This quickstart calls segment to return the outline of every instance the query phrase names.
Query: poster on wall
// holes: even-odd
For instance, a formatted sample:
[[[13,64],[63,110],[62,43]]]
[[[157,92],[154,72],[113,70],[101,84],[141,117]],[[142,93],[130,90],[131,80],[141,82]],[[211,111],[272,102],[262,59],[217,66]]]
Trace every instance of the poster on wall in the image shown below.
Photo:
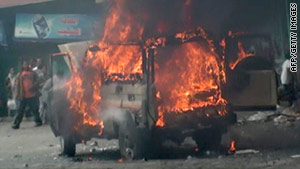
[[[70,14],[63,14],[65,15],[59,14],[17,14],[16,17],[15,31],[14,36],[16,39],[31,40],[36,40],[40,41],[47,40],[60,40],[64,41],[89,40],[96,40],[102,32],[101,29],[101,23],[99,22],[99,18],[86,15]]]

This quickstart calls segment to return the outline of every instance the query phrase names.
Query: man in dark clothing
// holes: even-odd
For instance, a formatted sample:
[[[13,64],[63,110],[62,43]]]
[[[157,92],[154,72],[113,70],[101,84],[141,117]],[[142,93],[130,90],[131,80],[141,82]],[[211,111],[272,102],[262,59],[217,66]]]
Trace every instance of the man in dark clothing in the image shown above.
[[[26,107],[28,106],[30,111],[33,113],[34,118],[36,125],[34,126],[41,126],[42,124],[38,111],[39,107],[38,90],[39,83],[38,85],[38,78],[36,73],[31,70],[28,64],[29,63],[25,61],[22,66],[22,71],[18,74],[17,79],[17,89],[18,87],[17,97],[20,101],[19,109],[18,112],[15,117],[14,120],[12,127],[13,129],[17,129],[19,128],[23,118]]]

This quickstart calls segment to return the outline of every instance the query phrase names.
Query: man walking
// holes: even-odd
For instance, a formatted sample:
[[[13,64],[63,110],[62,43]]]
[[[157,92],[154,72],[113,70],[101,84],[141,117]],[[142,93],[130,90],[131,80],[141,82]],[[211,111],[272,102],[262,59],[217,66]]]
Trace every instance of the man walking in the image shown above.
[[[38,108],[39,110],[38,87],[39,87],[37,74],[30,69],[28,62],[24,61],[22,67],[22,71],[18,74],[17,81],[18,92],[17,95],[20,100],[19,110],[18,111],[14,119],[14,121],[12,127],[14,129],[18,129],[20,126],[20,124],[24,115],[25,110],[28,105],[29,109],[33,114],[36,125],[34,126],[41,126],[42,122],[39,115]]]

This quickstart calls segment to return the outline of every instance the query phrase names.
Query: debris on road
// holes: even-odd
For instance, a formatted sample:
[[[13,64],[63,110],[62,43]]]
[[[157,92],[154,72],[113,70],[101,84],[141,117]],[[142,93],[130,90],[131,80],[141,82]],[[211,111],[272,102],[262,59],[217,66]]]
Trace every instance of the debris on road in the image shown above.
[[[235,155],[239,155],[250,154],[256,154],[260,152],[261,151],[251,149],[248,149],[244,150],[237,150],[235,153]]]
[[[296,118],[300,118],[300,114],[297,110],[296,111],[294,107],[288,107],[284,109],[281,114],[289,116],[292,116]]]
[[[29,166],[26,162],[24,165],[25,168],[28,168]]]
[[[294,155],[289,156],[292,158],[300,158],[300,154],[296,154]]]
[[[14,155],[14,158],[22,158],[22,155],[18,154]]]
[[[253,115],[249,117],[248,117],[247,121],[253,121],[251,122],[256,121],[264,122],[269,120],[271,116],[272,116],[276,113],[272,112],[261,112],[259,111],[258,113]]]
[[[190,155],[188,155],[186,160],[191,160],[192,158],[192,156]]]
[[[83,158],[76,157],[78,158],[73,158],[72,161],[77,162],[83,162]]]
[[[276,125],[284,123],[287,124],[290,122],[292,122],[296,120],[294,117],[290,117],[283,115],[281,115],[275,118],[273,119],[275,120],[273,120]]]
[[[98,142],[97,141],[93,141],[90,145],[91,146],[98,146]]]

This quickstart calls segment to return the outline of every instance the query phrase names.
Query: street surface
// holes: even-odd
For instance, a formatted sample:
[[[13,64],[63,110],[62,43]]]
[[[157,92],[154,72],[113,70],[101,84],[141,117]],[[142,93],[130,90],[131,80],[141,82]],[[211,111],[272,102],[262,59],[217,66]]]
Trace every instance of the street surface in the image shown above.
[[[276,137],[272,137],[272,140],[268,140],[269,135],[257,134],[257,140],[264,140],[270,146],[263,150],[257,149],[259,153],[249,153],[238,155],[231,155],[219,154],[212,152],[208,152],[196,156],[188,154],[180,157],[170,158],[160,159],[148,159],[136,161],[122,161],[118,152],[118,140],[94,140],[84,144],[77,145],[77,155],[73,158],[59,156],[59,139],[54,137],[48,125],[37,127],[33,127],[34,123],[30,121],[23,121],[19,130],[12,130],[9,122],[0,122],[0,169],[22,168],[65,169],[69,168],[74,169],[95,168],[106,169],[170,169],[185,168],[209,169],[213,168],[222,169],[249,169],[247,168],[261,169],[265,168],[272,169],[293,169],[300,168],[300,148],[292,148],[300,144],[294,142],[298,141],[298,135],[294,134],[300,130],[294,130],[284,129],[282,132],[290,133],[295,140],[289,141],[289,134],[285,135],[273,132],[281,132],[278,129],[268,128],[268,125],[256,124],[249,127],[245,127],[242,131],[239,126],[234,127],[223,139],[225,145],[228,141],[228,137],[235,137],[238,141],[237,146],[248,148],[253,144],[253,147],[258,148],[266,143],[255,142],[251,137],[260,131],[271,131],[279,138],[283,135],[282,139],[273,140]],[[248,130],[250,134],[243,138],[236,133],[244,133]],[[276,145],[280,141],[284,146]],[[251,140],[247,145],[247,140]],[[288,145],[294,145],[290,148]]]

